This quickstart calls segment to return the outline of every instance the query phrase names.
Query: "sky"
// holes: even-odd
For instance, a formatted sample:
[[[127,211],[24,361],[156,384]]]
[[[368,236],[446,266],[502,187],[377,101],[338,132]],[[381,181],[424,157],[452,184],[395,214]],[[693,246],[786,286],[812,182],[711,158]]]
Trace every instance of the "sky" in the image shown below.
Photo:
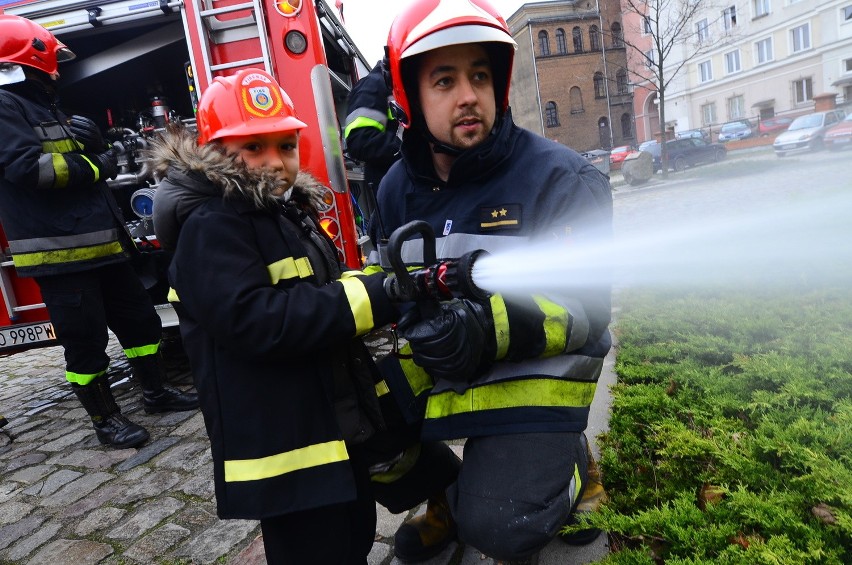
[[[371,66],[383,57],[383,49],[391,23],[397,14],[411,0],[343,0],[343,13],[347,30]],[[525,3],[533,3],[520,0],[489,0],[506,20]],[[330,6],[334,6],[335,0],[326,0]]]

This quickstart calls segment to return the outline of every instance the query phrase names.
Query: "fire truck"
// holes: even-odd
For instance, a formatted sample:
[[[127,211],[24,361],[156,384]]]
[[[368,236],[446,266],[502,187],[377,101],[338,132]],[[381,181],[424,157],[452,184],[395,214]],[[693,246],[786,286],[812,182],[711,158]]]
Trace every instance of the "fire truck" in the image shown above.
[[[342,261],[357,269],[369,245],[364,223],[370,207],[361,166],[344,158],[340,125],[345,119],[346,98],[354,83],[369,72],[369,66],[342,24],[342,14],[324,0],[0,0],[0,10],[33,20],[52,32],[78,56],[60,67],[60,107],[68,114],[79,114],[92,118],[123,153],[119,156],[120,174],[109,184],[140,253],[134,263],[160,314],[165,332],[174,332],[178,320],[167,300],[167,254],[160,249],[151,221],[154,195],[159,182],[145,153],[153,138],[163,132],[168,123],[179,120],[192,127],[198,98],[216,76],[226,76],[244,68],[262,68],[271,73],[293,99],[299,118],[309,125],[300,138],[301,165],[327,186],[321,224],[337,246]],[[0,228],[0,285],[4,303],[0,311],[0,353],[56,344],[53,329],[34,280],[17,277],[6,238]]]

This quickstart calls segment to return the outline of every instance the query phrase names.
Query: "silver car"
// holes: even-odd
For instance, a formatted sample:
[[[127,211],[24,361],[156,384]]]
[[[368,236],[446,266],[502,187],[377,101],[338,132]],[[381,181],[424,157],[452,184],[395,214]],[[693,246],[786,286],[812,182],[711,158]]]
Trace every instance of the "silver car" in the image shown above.
[[[822,149],[824,136],[826,130],[840,121],[844,118],[845,112],[841,110],[832,110],[823,112],[818,112],[800,116],[793,121],[785,132],[778,135],[774,141],[773,148],[778,157],[783,157],[788,153],[804,151],[814,151]]]

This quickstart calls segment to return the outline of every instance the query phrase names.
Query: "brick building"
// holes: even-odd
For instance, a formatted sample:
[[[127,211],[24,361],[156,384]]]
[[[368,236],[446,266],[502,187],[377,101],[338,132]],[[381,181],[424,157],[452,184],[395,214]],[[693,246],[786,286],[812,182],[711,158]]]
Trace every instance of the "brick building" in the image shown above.
[[[623,39],[620,2],[616,0],[567,0],[523,4],[507,21],[518,46],[512,79],[510,101],[516,123],[543,136],[580,151],[636,143],[632,92],[627,71],[627,59]]]

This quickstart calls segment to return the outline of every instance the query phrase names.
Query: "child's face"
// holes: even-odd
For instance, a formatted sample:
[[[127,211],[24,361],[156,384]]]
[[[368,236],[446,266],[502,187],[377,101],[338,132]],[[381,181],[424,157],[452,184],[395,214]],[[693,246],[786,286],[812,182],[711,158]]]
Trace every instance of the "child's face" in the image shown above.
[[[249,169],[259,169],[264,168],[274,171],[286,183],[286,187],[281,187],[273,193],[277,196],[281,194],[294,183],[297,174],[299,170],[298,131],[285,131],[244,136],[223,138],[221,142],[228,153],[238,155],[245,163]]]

